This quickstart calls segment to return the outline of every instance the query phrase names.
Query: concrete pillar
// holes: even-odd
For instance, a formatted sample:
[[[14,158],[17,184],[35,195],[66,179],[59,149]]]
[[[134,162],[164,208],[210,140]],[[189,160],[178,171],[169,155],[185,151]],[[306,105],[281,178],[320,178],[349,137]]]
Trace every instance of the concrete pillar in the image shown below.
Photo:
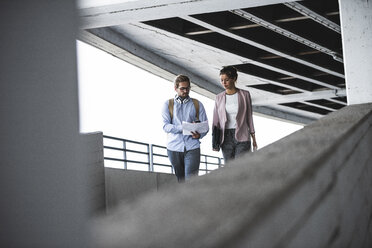
[[[0,209],[0,247],[86,247],[87,233],[86,224],[88,220],[86,206],[82,197],[84,193],[85,176],[79,136],[77,76],[76,61],[76,44],[75,37],[76,31],[75,4],[74,0],[54,1],[18,1],[6,0],[0,2],[0,152]]]
[[[341,25],[342,34],[343,52],[345,70],[346,84],[346,88],[348,104],[356,104],[372,102],[372,79],[371,75],[372,67],[372,2],[368,0],[339,0]]]

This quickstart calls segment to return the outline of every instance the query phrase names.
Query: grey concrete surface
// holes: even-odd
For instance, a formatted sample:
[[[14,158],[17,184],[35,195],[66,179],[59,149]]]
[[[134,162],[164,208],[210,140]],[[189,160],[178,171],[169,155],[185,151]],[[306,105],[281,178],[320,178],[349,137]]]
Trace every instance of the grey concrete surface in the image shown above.
[[[372,196],[372,160],[371,156],[372,138],[372,104],[348,106],[253,154],[249,154],[221,169],[202,177],[195,178],[187,183],[145,195],[134,202],[121,205],[116,211],[108,216],[96,220],[95,233],[97,247],[327,247],[371,247]]]
[[[0,143],[0,162],[1,168],[0,193],[1,197],[0,226],[0,247],[86,247],[88,240],[88,206],[85,200],[86,192],[85,170],[83,156],[84,150],[79,137],[79,120],[75,34],[77,30],[75,4],[74,0],[60,1],[6,1],[0,1]]]
[[[371,58],[372,50],[372,46],[371,42],[372,38],[372,3],[367,0],[362,0],[358,1],[352,0],[339,0],[340,12],[340,19],[342,31],[343,54],[344,62],[347,97],[348,105],[355,104],[367,103],[372,101],[372,85],[370,77],[370,72],[372,69],[372,62]]]
[[[123,204],[132,202],[144,195],[153,193],[161,189],[169,187],[173,187],[177,182],[176,176],[171,174],[158,173],[150,172],[127,170],[110,168],[105,168],[106,196],[106,207],[108,213],[112,212],[120,203],[124,203]]]
[[[87,183],[85,186],[88,193],[84,197],[88,203],[89,211],[89,215],[92,217],[101,214],[106,211],[105,177],[104,161],[103,152],[103,132],[95,132],[93,133],[87,133],[81,134],[82,143],[86,151],[84,160],[86,169],[85,180]]]

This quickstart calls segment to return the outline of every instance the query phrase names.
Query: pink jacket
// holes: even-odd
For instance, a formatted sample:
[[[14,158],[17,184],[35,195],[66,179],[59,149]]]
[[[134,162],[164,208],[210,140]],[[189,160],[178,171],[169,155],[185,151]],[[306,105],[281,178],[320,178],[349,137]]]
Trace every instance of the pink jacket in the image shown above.
[[[255,133],[253,122],[252,111],[252,107],[250,93],[244,90],[238,89],[237,93],[238,95],[238,112],[236,118],[236,125],[235,136],[236,140],[240,142],[249,141],[251,133]],[[224,91],[217,95],[215,101],[214,113],[213,118],[213,123],[212,127],[216,126],[222,129],[221,145],[224,140],[224,134],[225,126],[227,119],[225,107],[226,99],[226,92]]]

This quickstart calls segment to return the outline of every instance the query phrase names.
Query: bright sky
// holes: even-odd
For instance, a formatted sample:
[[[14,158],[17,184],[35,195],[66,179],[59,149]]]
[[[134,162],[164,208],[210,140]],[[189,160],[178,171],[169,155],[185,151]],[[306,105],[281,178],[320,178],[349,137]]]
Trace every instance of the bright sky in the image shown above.
[[[82,42],[77,41],[78,55],[80,116],[80,131],[84,133],[89,132],[101,131],[106,135],[164,146],[166,145],[166,134],[162,129],[161,109],[164,102],[175,95],[173,83],[143,70],[102,51]],[[262,117],[254,114],[254,123],[256,131],[256,137],[259,149],[302,128],[303,126]],[[206,110],[210,125],[213,117],[214,101],[191,91],[190,96],[196,98],[202,102]],[[201,141],[201,153],[216,156],[222,157],[221,153],[214,152],[211,148],[211,131]],[[220,77],[216,75],[216,82]]]

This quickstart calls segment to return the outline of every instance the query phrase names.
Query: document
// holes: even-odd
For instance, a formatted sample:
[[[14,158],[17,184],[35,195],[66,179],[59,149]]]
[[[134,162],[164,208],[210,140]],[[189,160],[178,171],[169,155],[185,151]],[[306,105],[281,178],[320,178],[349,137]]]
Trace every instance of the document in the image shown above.
[[[201,122],[197,123],[191,123],[183,121],[182,124],[183,131],[183,135],[192,135],[191,131],[192,132],[196,132],[195,131],[201,134],[202,133],[206,133],[209,129],[208,121]]]

